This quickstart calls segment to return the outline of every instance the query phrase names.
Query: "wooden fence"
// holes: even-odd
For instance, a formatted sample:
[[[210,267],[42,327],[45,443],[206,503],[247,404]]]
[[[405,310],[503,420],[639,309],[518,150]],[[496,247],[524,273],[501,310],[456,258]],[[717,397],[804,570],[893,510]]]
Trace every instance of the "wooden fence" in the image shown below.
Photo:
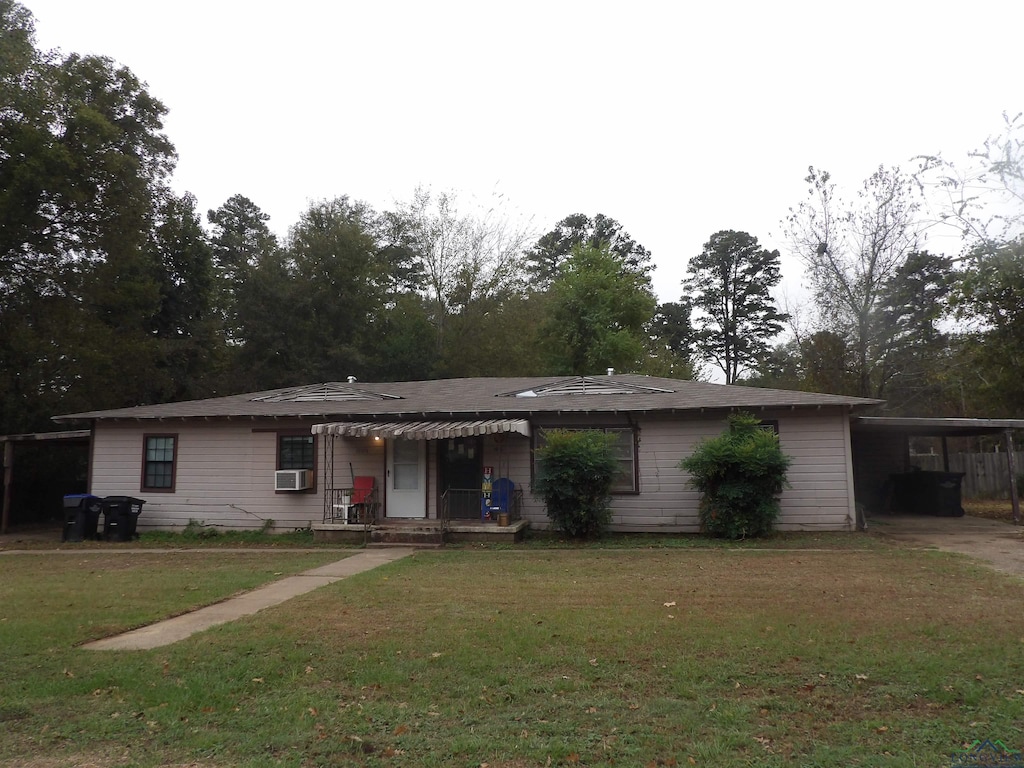
[[[963,498],[1009,498],[1010,490],[1007,456],[1005,452],[987,452],[985,453],[950,453],[949,458],[949,471],[963,473],[962,494]],[[942,456],[938,454],[920,454],[910,456],[911,465],[927,471],[944,471]],[[1014,456],[1018,473],[1024,472],[1024,452],[1017,451]],[[1018,487],[1018,493],[1024,493],[1024,488]]]

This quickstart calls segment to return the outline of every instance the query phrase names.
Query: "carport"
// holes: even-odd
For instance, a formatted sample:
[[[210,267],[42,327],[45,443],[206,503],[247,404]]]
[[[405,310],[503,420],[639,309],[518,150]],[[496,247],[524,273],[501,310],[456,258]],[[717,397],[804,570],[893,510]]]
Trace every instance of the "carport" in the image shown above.
[[[1018,470],[1016,465],[1013,443],[1013,431],[1024,429],[1024,419],[936,418],[884,417],[859,416],[851,418],[851,440],[855,489],[859,524],[863,525],[861,510],[867,513],[886,512],[888,483],[894,475],[911,471],[910,440],[915,437],[936,437],[941,439],[944,471],[949,472],[948,439],[954,437],[969,437],[985,435],[1003,435],[1007,451],[1010,492],[1014,524],[1020,524],[1021,518],[1016,478]]]
[[[12,493],[15,480],[14,470],[15,464],[15,445],[20,444],[59,441],[66,443],[88,444],[91,438],[91,430],[73,430],[67,431],[5,435],[0,435],[0,455],[2,455],[2,484],[3,488],[2,499],[0,503],[0,534],[7,534],[9,525],[12,502]]]

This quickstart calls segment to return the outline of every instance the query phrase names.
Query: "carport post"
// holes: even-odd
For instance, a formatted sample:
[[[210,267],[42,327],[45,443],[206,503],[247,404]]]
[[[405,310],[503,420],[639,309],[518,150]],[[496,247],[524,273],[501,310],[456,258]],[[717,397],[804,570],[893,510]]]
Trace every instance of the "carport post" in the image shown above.
[[[1020,509],[1017,484],[1017,469],[1012,430],[1006,428],[1005,435],[1007,454],[1013,520],[1014,524],[1020,524]]]
[[[9,522],[9,514],[12,497],[13,465],[13,443],[9,440],[3,440],[3,486],[2,509],[0,509],[0,534],[6,534]]]

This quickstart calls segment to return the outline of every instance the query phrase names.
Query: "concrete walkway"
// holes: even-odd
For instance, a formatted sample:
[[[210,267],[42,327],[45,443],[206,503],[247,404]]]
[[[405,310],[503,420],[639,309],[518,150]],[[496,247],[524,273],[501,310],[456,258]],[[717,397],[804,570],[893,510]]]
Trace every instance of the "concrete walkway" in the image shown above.
[[[86,644],[81,647],[92,650],[145,650],[172,644],[203,630],[249,615],[320,587],[397,560],[412,553],[414,548],[389,548],[364,551],[336,562],[285,578],[204,608],[122,634]]]

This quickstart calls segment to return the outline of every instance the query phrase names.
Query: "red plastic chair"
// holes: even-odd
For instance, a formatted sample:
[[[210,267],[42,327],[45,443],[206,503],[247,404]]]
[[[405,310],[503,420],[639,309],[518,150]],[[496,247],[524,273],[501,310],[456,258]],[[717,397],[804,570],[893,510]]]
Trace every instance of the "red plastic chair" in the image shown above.
[[[350,510],[355,513],[355,520],[351,522],[373,523],[377,515],[377,500],[374,476],[355,476],[353,480],[353,490]]]
[[[355,476],[354,480],[352,500],[352,504],[366,504],[375,489],[375,478],[372,476]]]

